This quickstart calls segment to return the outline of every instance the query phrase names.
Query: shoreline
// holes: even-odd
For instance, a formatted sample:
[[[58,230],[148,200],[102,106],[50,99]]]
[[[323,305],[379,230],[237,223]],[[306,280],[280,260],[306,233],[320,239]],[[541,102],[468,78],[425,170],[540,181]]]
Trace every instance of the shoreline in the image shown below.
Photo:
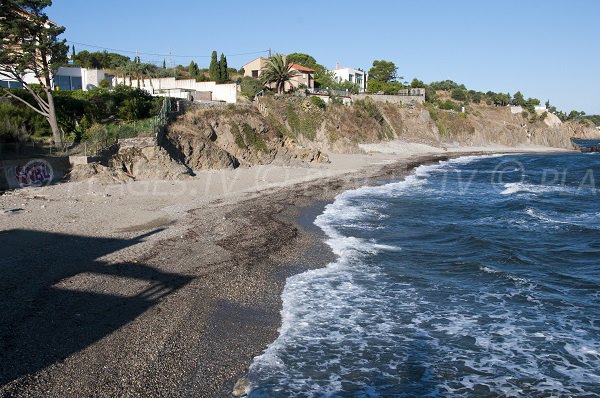
[[[234,383],[244,375],[253,358],[277,338],[281,317],[281,294],[287,277],[314,268],[322,267],[335,258],[317,231],[307,227],[308,219],[340,192],[384,180],[403,178],[418,165],[461,156],[487,154],[467,152],[459,153],[419,154],[390,163],[369,164],[359,172],[334,175],[261,189],[246,194],[247,198],[219,198],[196,207],[175,209],[172,218],[185,217],[185,221],[158,218],[117,232],[121,239],[76,242],[82,236],[62,233],[59,237],[36,234],[30,238],[60,246],[52,252],[35,251],[8,259],[7,265],[19,265],[27,258],[36,257],[31,267],[35,271],[68,267],[68,271],[48,276],[30,276],[39,286],[5,299],[3,306],[14,306],[8,318],[24,324],[9,332],[2,324],[2,341],[16,340],[2,356],[2,363],[16,365],[18,360],[28,359],[9,370],[3,365],[0,395],[51,396],[97,395],[118,396],[230,396]],[[9,273],[2,286],[5,291],[15,291],[24,277]],[[18,238],[0,229],[0,240],[19,248]],[[61,342],[61,335],[84,342],[61,349],[55,341]],[[115,310],[126,315],[99,331],[89,330],[111,320]],[[66,298],[77,302],[77,309],[47,304],[65,303],[64,291],[74,293]],[[70,250],[89,251],[93,252],[67,259]],[[27,330],[39,333],[38,339],[28,340]],[[58,325],[56,330],[48,330],[47,323]],[[83,309],[91,314],[72,313]]]

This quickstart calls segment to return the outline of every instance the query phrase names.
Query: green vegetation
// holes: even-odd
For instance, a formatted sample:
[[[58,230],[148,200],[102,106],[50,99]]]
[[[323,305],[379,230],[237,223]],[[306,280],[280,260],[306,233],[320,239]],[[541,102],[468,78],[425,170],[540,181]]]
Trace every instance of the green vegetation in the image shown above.
[[[52,134],[50,128],[45,118],[28,107],[23,106],[11,103],[0,103],[0,142],[21,142],[34,140],[37,141]]]
[[[309,99],[310,103],[314,105],[318,108],[322,110],[325,110],[327,105],[326,106],[326,102],[321,98],[317,96],[310,96]]]
[[[288,103],[286,115],[287,117],[287,122],[294,136],[298,136],[301,135],[310,140],[315,140],[317,132],[322,123],[323,117],[320,112],[306,111],[301,111],[303,110],[296,111],[292,103]]]
[[[223,53],[221,53],[219,63],[219,78],[216,83],[224,83],[229,81],[229,72],[227,64],[227,60]]]
[[[266,64],[262,71],[262,75],[261,75],[263,83],[267,85],[271,84],[275,84],[275,91],[280,94],[284,92],[286,82],[296,75],[295,71],[291,69],[285,56],[280,54],[276,54],[269,58]]]
[[[120,85],[113,89],[107,89],[101,88],[89,91],[62,91],[54,93],[57,121],[60,127],[64,132],[64,138],[69,142],[78,142],[85,140],[86,132],[92,126],[96,124],[106,125],[113,124],[120,125],[124,122],[135,122],[148,118],[157,113],[162,102],[162,98],[153,97],[145,91],[135,88]],[[15,141],[22,141],[27,138],[43,139],[52,133],[49,127],[40,123],[43,118],[29,108],[16,103],[1,104],[0,113],[6,122],[0,130],[0,139],[6,142]],[[28,102],[32,102],[32,97],[22,90],[10,90],[13,94]]]
[[[209,77],[211,81],[219,81],[220,79],[220,68],[219,64],[217,60],[217,52],[213,51],[211,55],[211,61],[209,67]]]
[[[404,88],[403,84],[397,81],[398,78],[396,65],[392,61],[379,60],[375,60],[372,67],[369,71],[369,77],[367,91],[371,93],[377,93],[381,92],[385,94],[396,94],[400,90]],[[399,77],[399,79],[403,79],[403,77]]]
[[[56,148],[62,148],[62,135],[57,120],[53,94],[51,86],[51,77],[58,67],[66,63],[68,47],[64,40],[59,40],[59,36],[64,32],[65,28],[50,22],[43,10],[52,3],[47,0],[3,0],[0,4],[0,32],[2,32],[2,46],[0,46],[0,76],[20,82],[33,101],[29,102],[9,90],[2,89],[0,91],[27,106],[45,118],[50,127]],[[27,72],[32,72],[40,82],[36,88],[24,81],[24,77]]]
[[[354,107],[360,112],[364,112],[370,117],[376,120],[379,124],[383,125],[384,121],[385,121],[383,116],[381,112],[377,106],[369,97],[364,100],[360,100],[354,101]]]
[[[254,100],[255,97],[264,87],[261,81],[251,77],[247,76],[242,78],[240,85],[240,90],[242,95],[250,100]]]
[[[259,151],[264,153],[268,153],[268,149],[266,143],[262,137],[256,133],[256,132],[249,124],[245,123],[242,125],[242,129],[244,136],[244,140],[247,145],[255,148]]]
[[[91,69],[108,69],[115,70],[131,63],[131,59],[129,57],[119,54],[105,51],[99,52],[90,52],[85,50],[75,53],[75,50],[73,46],[73,52],[72,59],[74,64],[81,67]],[[166,64],[163,60],[164,67],[166,68]]]
[[[231,131],[234,137],[234,141],[239,148],[242,149],[247,149],[247,147],[244,141],[244,139],[240,132],[239,128],[236,123],[231,126]]]

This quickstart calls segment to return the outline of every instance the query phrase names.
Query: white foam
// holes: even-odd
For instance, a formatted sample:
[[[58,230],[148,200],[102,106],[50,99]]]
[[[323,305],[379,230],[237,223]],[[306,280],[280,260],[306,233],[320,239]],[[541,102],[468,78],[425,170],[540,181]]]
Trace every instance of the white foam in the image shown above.
[[[380,271],[376,265],[366,265],[369,256],[386,251],[399,251],[400,247],[386,245],[376,241],[348,235],[354,226],[359,228],[385,215],[385,208],[379,208],[372,197],[401,195],[409,190],[422,189],[434,173],[453,164],[465,164],[482,157],[470,157],[417,168],[413,174],[402,181],[375,187],[365,187],[340,194],[314,222],[327,235],[327,243],[338,258],[324,268],[313,270],[288,278],[283,294],[282,323],[279,336],[250,366],[250,380],[271,383],[264,396],[270,393],[281,396],[333,396],[341,390],[343,384],[362,388],[365,397],[370,390],[374,396],[381,395],[364,381],[376,376],[398,381],[398,371],[410,360],[411,350],[399,350],[394,347],[411,347],[418,355],[418,344],[424,342],[436,355],[430,359],[430,374],[425,377],[434,383],[429,396],[473,396],[474,386],[487,386],[493,395],[509,396],[540,395],[577,395],[577,381],[584,380],[585,374],[600,367],[599,347],[586,332],[577,329],[567,314],[552,314],[561,321],[555,324],[544,318],[547,311],[536,297],[537,286],[534,282],[488,266],[479,267],[492,278],[501,278],[505,292],[498,293],[490,283],[490,291],[449,292],[452,307],[444,312],[428,301],[422,290],[398,281],[392,282],[380,277]],[[574,360],[562,358],[564,362],[553,369],[547,369],[547,363],[555,353],[547,342],[559,342],[565,342],[565,349]],[[435,369],[452,367],[455,363],[458,368],[474,369],[473,373],[464,377],[436,379]],[[460,349],[446,343],[455,335],[474,342]],[[523,309],[527,315],[516,315],[508,303],[528,299]],[[545,325],[545,330],[533,332],[521,322],[524,316],[530,324]],[[516,386],[515,379],[536,380],[535,386],[526,381]],[[431,295],[438,295],[442,287],[431,287]],[[467,299],[477,303],[473,308],[465,305]],[[564,379],[558,379],[556,372],[564,374]],[[494,321],[482,321],[483,315]],[[252,392],[261,397],[259,388]]]
[[[503,195],[509,195],[517,193],[535,193],[558,192],[572,192],[573,188],[568,186],[558,185],[553,186],[545,185],[528,184],[520,182],[510,183],[504,184],[504,190],[500,193]]]

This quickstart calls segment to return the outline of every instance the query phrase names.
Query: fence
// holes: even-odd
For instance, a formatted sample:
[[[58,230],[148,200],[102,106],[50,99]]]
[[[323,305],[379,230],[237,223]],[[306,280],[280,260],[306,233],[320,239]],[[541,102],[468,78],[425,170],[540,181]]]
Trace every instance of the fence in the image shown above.
[[[165,97],[162,105],[161,110],[158,115],[154,119],[154,132],[156,145],[160,145],[163,141],[166,128],[170,120],[171,114],[171,97]]]
[[[348,91],[343,90],[323,89],[317,88],[313,88],[311,89],[307,89],[306,92],[310,94],[323,95],[333,96],[344,97],[350,97],[351,93]]]

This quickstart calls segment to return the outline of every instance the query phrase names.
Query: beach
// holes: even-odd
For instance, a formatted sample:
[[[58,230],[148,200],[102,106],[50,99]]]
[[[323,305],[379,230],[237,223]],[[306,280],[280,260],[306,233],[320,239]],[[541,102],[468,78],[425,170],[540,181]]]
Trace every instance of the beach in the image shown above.
[[[383,151],[357,155],[331,155],[331,165],[296,167],[262,166],[232,170],[206,171],[187,181],[141,181],[114,185],[80,182],[11,191],[0,196],[0,238],[3,254],[0,267],[5,275],[1,282],[3,319],[0,329],[1,396],[229,396],[236,381],[245,374],[248,366],[277,336],[280,324],[281,296],[286,278],[307,269],[321,267],[334,258],[329,248],[322,243],[322,234],[310,224],[323,206],[344,190],[402,178],[418,165],[467,154],[501,152],[550,151],[554,149],[537,147],[519,148],[487,147],[479,148],[449,148],[432,153],[426,148]]]

